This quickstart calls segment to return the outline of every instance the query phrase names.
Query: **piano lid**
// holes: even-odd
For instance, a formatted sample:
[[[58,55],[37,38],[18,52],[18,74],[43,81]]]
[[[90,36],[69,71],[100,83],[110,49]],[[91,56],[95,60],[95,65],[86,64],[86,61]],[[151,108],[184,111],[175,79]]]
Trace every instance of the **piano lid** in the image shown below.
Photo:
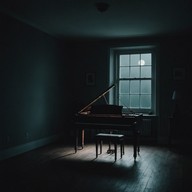
[[[115,88],[115,84],[112,85],[100,95],[97,97],[91,102],[83,108],[78,112],[79,114],[83,113],[88,109],[89,110],[91,105],[92,105],[99,99],[105,96],[105,94],[109,92],[114,86]]]

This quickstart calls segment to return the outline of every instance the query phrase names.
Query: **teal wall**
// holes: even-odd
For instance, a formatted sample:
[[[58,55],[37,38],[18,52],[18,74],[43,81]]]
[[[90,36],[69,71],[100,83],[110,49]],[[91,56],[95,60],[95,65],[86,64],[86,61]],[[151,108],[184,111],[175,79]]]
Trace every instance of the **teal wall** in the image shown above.
[[[0,13],[0,21],[1,25],[0,36],[0,77],[1,89],[0,100],[1,104],[0,109],[0,150],[6,149],[15,146],[21,145],[59,134],[63,132],[65,120],[63,115],[65,110],[65,96],[63,92],[62,81],[64,74],[63,69],[64,63],[61,63],[57,42],[54,38],[27,25]]]

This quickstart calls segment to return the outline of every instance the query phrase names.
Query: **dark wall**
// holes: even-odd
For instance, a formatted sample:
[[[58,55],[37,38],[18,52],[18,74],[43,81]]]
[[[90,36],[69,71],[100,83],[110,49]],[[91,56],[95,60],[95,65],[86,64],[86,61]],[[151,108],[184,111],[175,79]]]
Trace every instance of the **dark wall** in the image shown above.
[[[192,39],[191,31],[183,33],[166,37],[161,41],[160,60],[159,69],[160,67],[160,98],[159,102],[160,106],[160,115],[161,117],[159,134],[162,138],[168,136],[169,132],[169,121],[166,117],[172,115],[174,108],[174,102],[172,98],[173,91],[176,90],[178,96],[176,102],[178,106],[177,110],[178,116],[177,118],[181,120],[182,124],[174,128],[174,132],[181,132],[187,135],[187,125],[190,121],[186,122],[186,118],[189,119],[192,117],[192,105],[191,101],[192,93],[191,83],[192,77],[192,71],[191,73],[192,65],[190,58],[192,54],[192,49],[190,43]],[[177,79],[174,75],[174,70],[178,68],[184,69],[184,75],[182,79]],[[178,138],[185,140],[181,135]],[[188,139],[191,137],[189,135]]]
[[[169,136],[169,116],[172,114],[173,108],[172,94],[175,89],[182,94],[178,102],[180,109],[183,114],[190,112],[192,110],[191,105],[191,101],[190,99],[192,95],[190,81],[191,83],[191,65],[192,65],[190,57],[192,50],[190,43],[192,38],[190,33],[181,33],[158,37],[152,37],[132,39],[109,40],[105,41],[91,41],[81,40],[69,42],[68,51],[68,55],[70,58],[69,62],[71,67],[71,73],[73,76],[74,81],[71,85],[72,88],[71,102],[76,107],[80,109],[93,100],[109,86],[109,48],[116,46],[144,45],[148,44],[157,45],[156,54],[157,52],[157,109],[158,107],[157,116],[157,124],[153,126],[157,135],[157,140],[162,143],[167,143]],[[85,76],[86,72],[94,72],[96,76],[95,86],[87,86],[85,82]],[[175,68],[183,68],[185,71],[184,79],[178,80],[174,79],[173,72]]]
[[[53,136],[61,133],[64,128],[65,118],[64,114],[65,108],[65,95],[63,92],[63,85],[62,80],[64,75],[63,68],[66,63],[61,63],[58,48],[57,41],[50,36],[3,14],[0,14],[0,22],[1,26],[0,35],[0,75],[1,89],[0,100],[1,104],[0,111],[0,150],[24,144]]]
[[[68,93],[72,102],[70,102],[74,108],[75,111],[77,111],[86,105],[98,96],[108,87],[108,49],[106,49],[106,45],[101,42],[93,42],[79,41],[75,42],[65,42],[65,48],[67,44],[68,66],[68,79],[71,80],[71,83],[67,82],[68,86]],[[91,86],[86,84],[86,73],[95,73],[95,84]]]

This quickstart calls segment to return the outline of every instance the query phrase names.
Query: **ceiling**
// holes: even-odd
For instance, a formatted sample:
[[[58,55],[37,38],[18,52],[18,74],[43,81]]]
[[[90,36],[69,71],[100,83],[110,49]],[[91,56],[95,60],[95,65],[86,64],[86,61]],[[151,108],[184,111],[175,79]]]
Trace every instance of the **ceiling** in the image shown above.
[[[1,11],[14,17],[53,36],[60,38],[118,38],[129,37],[127,38],[137,37],[154,36],[180,32],[192,29],[192,0],[100,0],[101,2],[109,3],[109,8],[104,12],[99,12],[95,5],[99,0],[0,0],[0,11]]]

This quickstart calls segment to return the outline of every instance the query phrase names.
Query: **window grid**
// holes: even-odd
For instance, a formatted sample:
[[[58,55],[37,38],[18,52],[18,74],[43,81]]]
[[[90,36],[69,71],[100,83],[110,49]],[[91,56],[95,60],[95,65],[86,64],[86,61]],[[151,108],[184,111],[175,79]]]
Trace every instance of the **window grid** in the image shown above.
[[[151,63],[152,55],[153,54],[149,53],[151,57],[149,61],[148,60],[149,64],[143,62],[146,60],[142,60],[142,53],[137,54],[118,54],[118,67],[117,67],[119,70],[118,74],[117,99],[117,103],[124,106],[124,108],[128,108],[132,110],[139,110],[146,109],[151,110],[152,105],[151,100],[152,96],[152,92],[151,88],[152,84],[152,78],[150,73],[150,77],[141,77],[142,75],[142,70],[146,69],[147,66],[150,71],[151,74],[152,68],[151,70],[152,66]],[[142,93],[142,85],[140,84],[145,81],[150,81],[150,92],[148,93]],[[131,84],[137,81],[138,81],[138,90],[137,92],[133,92]],[[125,93],[121,91],[122,89],[122,82],[126,82],[127,80],[127,85],[128,89]],[[144,105],[142,101],[142,96],[147,101],[146,96],[148,96],[148,104]],[[128,59],[127,64],[120,59],[124,57],[128,57]],[[137,59],[138,63],[135,62],[132,56],[132,55],[136,58],[137,57],[140,59]],[[134,74],[134,68],[136,72],[136,70],[138,70],[138,74]],[[121,69],[124,68],[125,72]],[[138,100],[134,102],[134,100]]]

